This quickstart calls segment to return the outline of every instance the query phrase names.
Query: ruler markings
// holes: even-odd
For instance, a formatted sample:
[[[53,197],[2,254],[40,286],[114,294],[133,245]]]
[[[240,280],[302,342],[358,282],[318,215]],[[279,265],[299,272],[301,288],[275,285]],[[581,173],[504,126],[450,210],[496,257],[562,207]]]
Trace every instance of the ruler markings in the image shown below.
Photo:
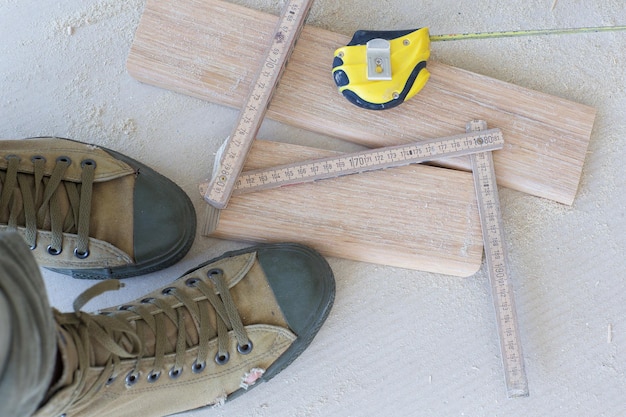
[[[470,155],[476,191],[479,212],[483,234],[485,257],[495,310],[507,391],[508,397],[524,397],[529,395],[527,378],[525,371],[521,344],[519,333],[513,292],[507,260],[507,255],[493,159],[491,152],[480,152]],[[467,131],[479,131],[486,128],[486,123],[479,121],[468,122]]]
[[[481,132],[473,132],[442,138],[438,138],[407,144],[374,149],[295,163],[248,171],[241,173],[234,186],[233,195],[248,193],[285,186],[371,171],[431,161],[443,158],[467,155],[473,152],[502,149],[504,142],[502,132],[498,129],[492,129]],[[202,183],[199,191],[204,194],[208,183]]]
[[[223,145],[221,152],[216,156],[215,167],[212,177],[204,187],[203,198],[210,204],[219,209],[225,208],[232,194],[236,180],[242,170],[245,160],[263,120],[273,94],[304,23],[312,4],[314,0],[290,0],[283,10],[276,27],[272,41],[237,121],[234,129]]]

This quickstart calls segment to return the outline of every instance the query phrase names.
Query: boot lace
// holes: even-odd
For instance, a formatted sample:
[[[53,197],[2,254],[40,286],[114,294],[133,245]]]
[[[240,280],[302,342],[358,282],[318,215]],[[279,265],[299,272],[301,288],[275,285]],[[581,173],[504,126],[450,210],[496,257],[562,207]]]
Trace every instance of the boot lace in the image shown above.
[[[123,359],[135,359],[134,369],[125,376],[125,385],[130,387],[137,383],[142,376],[136,368],[139,361],[153,357],[152,371],[145,376],[149,383],[155,383],[165,371],[171,380],[178,378],[185,369],[185,353],[188,348],[197,347],[197,355],[189,370],[195,373],[202,373],[209,358],[209,342],[217,337],[218,350],[213,359],[219,366],[229,362],[229,331],[233,333],[238,342],[237,349],[240,354],[249,354],[253,348],[229,290],[227,282],[222,269],[212,269],[207,273],[211,286],[199,272],[190,275],[184,280],[175,281],[173,285],[162,290],[162,296],[143,299],[136,303],[119,306],[116,311],[93,314],[82,312],[81,308],[90,300],[105,292],[119,289],[124,285],[116,280],[108,280],[97,284],[79,295],[73,305],[74,313],[55,313],[57,323],[67,331],[75,342],[78,354],[78,382],[74,396],[67,405],[68,409],[88,403],[93,396],[106,385],[112,385],[120,376],[118,369]],[[89,361],[94,347],[106,350],[109,356],[103,367],[103,371],[90,387],[86,387],[87,368],[95,365]],[[166,324],[168,320],[177,328],[174,350],[166,333]],[[149,331],[153,334],[155,343],[150,356],[144,342]],[[198,342],[191,341],[188,316],[192,317]],[[166,355],[174,354],[174,364],[166,370]],[[209,312],[211,308],[216,314],[216,329],[211,323]],[[193,288],[191,292],[182,286]]]
[[[77,246],[74,251],[75,256],[82,259],[89,256],[89,227],[93,186],[96,165],[95,161],[88,159],[81,161],[82,174],[80,184],[64,180],[65,172],[72,162],[70,158],[62,156],[55,161],[55,166],[50,176],[45,175],[46,158],[37,155],[30,158],[34,168],[33,174],[19,172],[20,156],[8,155],[6,171],[0,171],[0,221],[15,229],[19,226],[25,226],[25,241],[34,250],[37,244],[37,230],[51,230],[51,243],[47,248],[48,254],[55,255],[61,254],[63,242],[63,232],[77,234]],[[69,207],[64,215],[64,207]]]

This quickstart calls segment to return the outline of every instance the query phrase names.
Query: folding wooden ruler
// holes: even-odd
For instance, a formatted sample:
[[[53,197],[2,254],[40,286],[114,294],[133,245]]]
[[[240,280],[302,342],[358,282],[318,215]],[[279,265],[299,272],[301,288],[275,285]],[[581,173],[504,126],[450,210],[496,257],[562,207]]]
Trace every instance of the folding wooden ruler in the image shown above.
[[[491,286],[508,397],[528,397],[528,389],[519,334],[513,291],[507,264],[507,252],[503,231],[496,179],[491,151],[501,149],[505,141],[499,128],[487,130],[485,121],[470,121],[466,127],[466,133],[448,137],[432,139],[408,144],[373,149],[352,153],[243,172],[234,184],[233,195],[248,193],[364,172],[396,167],[455,156],[470,155],[482,230],[487,270]],[[204,194],[209,183],[202,183],[199,191]]]

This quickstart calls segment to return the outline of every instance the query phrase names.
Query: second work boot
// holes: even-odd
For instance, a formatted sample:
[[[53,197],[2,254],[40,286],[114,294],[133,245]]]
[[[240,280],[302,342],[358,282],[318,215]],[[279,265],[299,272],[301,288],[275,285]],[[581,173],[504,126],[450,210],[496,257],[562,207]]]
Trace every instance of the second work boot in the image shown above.
[[[0,230],[16,230],[21,234],[40,265],[79,278],[123,278],[147,273],[164,268],[180,260],[190,248],[195,236],[196,220],[194,208],[188,196],[174,183],[143,164],[117,152],[100,147],[66,139],[54,138],[35,138],[23,140],[0,140]]]
[[[310,343],[329,313],[334,299],[335,285],[332,272],[327,262],[317,252],[298,244],[274,244],[257,246],[240,251],[228,253],[189,272],[169,285],[132,302],[92,314],[79,311],[83,304],[103,291],[120,288],[117,280],[104,281],[81,295],[75,302],[75,313],[55,313],[59,334],[59,356],[64,364],[60,379],[53,384],[47,399],[34,417],[119,417],[128,416],[159,417],[207,406],[221,404],[272,378],[294,360]]]

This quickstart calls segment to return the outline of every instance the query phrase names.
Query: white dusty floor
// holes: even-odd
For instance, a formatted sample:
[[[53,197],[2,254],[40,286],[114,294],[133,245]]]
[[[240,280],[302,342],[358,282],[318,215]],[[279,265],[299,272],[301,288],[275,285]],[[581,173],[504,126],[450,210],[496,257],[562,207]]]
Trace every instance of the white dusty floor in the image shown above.
[[[190,412],[193,416],[626,416],[626,221],[626,167],[624,156],[626,136],[626,32],[612,33],[438,43],[433,45],[433,59],[510,82],[594,106],[598,112],[577,199],[571,207],[505,189],[500,190],[530,390],[529,398],[506,399],[492,303],[485,271],[464,279],[330,258],[338,282],[335,309],[309,349],[278,377],[222,408]],[[141,0],[59,0],[55,2],[0,0],[0,138],[54,135],[105,145],[145,162],[181,185],[192,197],[199,211],[204,207],[195,187],[210,167],[207,162],[233,126],[236,111],[138,83],[125,72],[125,61],[145,2]],[[592,26],[626,24],[626,4],[622,1],[523,0],[495,1],[412,0],[350,1],[316,0],[309,23],[347,34],[359,29],[396,29],[429,26],[433,34],[452,32]],[[93,309],[129,300],[167,282],[202,261],[245,244],[198,237],[189,255],[180,263],[160,273],[129,280],[123,292],[104,295],[88,306]],[[353,149],[352,145],[267,121],[262,128],[261,137],[344,150]],[[75,296],[91,284],[43,271],[53,305],[68,310]],[[278,15],[282,0],[235,0]]]

